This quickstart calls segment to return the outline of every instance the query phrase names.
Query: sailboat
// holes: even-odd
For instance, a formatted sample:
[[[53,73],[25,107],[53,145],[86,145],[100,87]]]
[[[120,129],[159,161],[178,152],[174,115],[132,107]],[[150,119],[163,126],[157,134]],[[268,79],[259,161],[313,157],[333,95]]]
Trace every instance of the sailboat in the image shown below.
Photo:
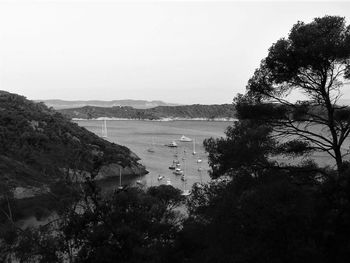
[[[119,168],[119,183],[118,190],[122,190],[124,187],[122,185],[122,179],[121,168]]]
[[[173,162],[171,166],[169,166],[170,171],[171,170],[175,170],[176,166],[175,160],[173,160]]]
[[[183,190],[181,194],[183,196],[189,196],[191,194],[190,190],[187,190],[186,187],[186,183],[185,172],[186,166],[184,161],[184,172],[181,178],[181,179],[184,183],[183,186],[184,184]]]
[[[183,171],[179,168],[175,168],[175,171],[173,173],[176,175],[183,175]]]
[[[164,177],[164,176],[159,175],[157,179],[158,179],[158,181],[162,180]]]
[[[184,181],[186,180],[185,176],[186,166],[185,159],[184,162],[184,169],[182,173],[181,180]]]
[[[185,158],[186,154],[186,150],[184,147],[183,151],[183,155],[182,159],[183,161],[186,160],[186,156]]]
[[[195,147],[195,139],[193,139],[193,150],[192,154],[195,155],[196,154]]]
[[[154,153],[155,152],[154,147],[154,138],[152,138],[152,146],[146,150],[149,151],[147,152]]]
[[[102,136],[103,138],[107,138],[108,137],[107,128],[106,119],[104,119],[104,122],[102,126]]]
[[[180,194],[183,196],[188,196],[192,193],[191,192],[190,190],[186,190],[184,186],[184,189],[182,193]]]

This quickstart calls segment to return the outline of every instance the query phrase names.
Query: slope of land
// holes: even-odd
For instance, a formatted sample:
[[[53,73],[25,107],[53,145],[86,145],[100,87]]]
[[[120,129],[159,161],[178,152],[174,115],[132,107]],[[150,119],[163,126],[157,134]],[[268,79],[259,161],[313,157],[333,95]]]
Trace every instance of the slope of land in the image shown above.
[[[113,174],[104,174],[98,173],[97,167],[108,167],[113,164],[116,168],[121,168],[124,173],[137,175],[146,173],[144,167],[138,163],[139,158],[127,148],[104,140],[94,134],[72,122],[61,114],[49,108],[42,103],[35,103],[21,96],[0,90],[0,188],[12,189],[19,198],[34,196],[36,192],[49,192],[51,186],[61,179],[65,178],[71,179],[73,175],[81,180],[91,172],[96,172],[101,179],[118,173],[112,171]]]
[[[60,112],[70,118],[85,119],[94,119],[102,117],[130,119],[150,120],[171,119],[224,119],[235,118],[235,112],[234,105],[230,104],[214,105],[204,105],[194,104],[196,105],[172,106],[160,106],[148,109],[137,109],[130,107],[96,107],[88,106],[80,108],[68,109],[59,110]]]

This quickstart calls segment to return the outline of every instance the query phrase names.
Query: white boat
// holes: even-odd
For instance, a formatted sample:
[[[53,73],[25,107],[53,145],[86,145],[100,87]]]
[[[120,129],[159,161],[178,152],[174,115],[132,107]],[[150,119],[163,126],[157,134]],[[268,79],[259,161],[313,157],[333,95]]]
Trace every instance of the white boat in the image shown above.
[[[121,167],[119,170],[119,183],[118,190],[123,190],[124,188],[122,185],[122,180]]]
[[[196,154],[195,147],[195,138],[193,141],[193,150],[192,154],[195,155]]]
[[[107,138],[108,137],[107,126],[106,119],[104,119],[104,122],[102,126],[102,130],[101,135],[103,138]]]
[[[143,185],[143,182],[141,180],[137,180],[136,183],[136,184],[141,185]]]
[[[189,190],[183,190],[181,194],[183,196],[187,196],[191,195],[191,191]]]
[[[178,147],[177,143],[174,141],[170,142],[172,143],[166,144],[166,146],[171,147]]]
[[[180,170],[172,172],[176,175],[181,175],[184,173]]]
[[[158,177],[158,181],[162,180],[164,177],[164,176],[159,175]]]
[[[183,173],[183,172],[180,168],[176,167],[178,168],[175,168],[174,174],[177,175],[182,175]]]
[[[202,163],[202,160],[199,158],[198,157],[197,163]]]
[[[192,139],[183,135],[182,135],[180,139],[181,142],[191,142],[192,140]]]
[[[177,175],[182,175],[183,173],[183,171],[179,168],[175,168],[174,174]]]

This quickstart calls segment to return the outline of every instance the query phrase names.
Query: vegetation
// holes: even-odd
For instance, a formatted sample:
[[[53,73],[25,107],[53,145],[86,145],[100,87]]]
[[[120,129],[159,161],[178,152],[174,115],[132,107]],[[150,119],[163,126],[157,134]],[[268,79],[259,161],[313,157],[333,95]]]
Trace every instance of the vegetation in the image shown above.
[[[60,219],[38,228],[29,228],[25,230],[21,230],[11,225],[7,225],[7,230],[3,229],[3,243],[0,249],[0,260],[9,260],[13,257],[23,262],[111,262],[117,261],[122,262],[166,262],[166,253],[180,229],[182,218],[180,213],[176,210],[184,201],[180,191],[170,186],[164,186],[150,188],[146,191],[136,188],[131,188],[115,192],[107,197],[103,197],[93,181],[87,181],[84,185],[84,198],[67,207]]]
[[[57,110],[62,109],[80,108],[88,105],[91,106],[102,107],[125,106],[129,106],[138,109],[143,109],[155,107],[160,106],[175,106],[179,104],[167,103],[162,101],[154,100],[150,101],[144,100],[120,100],[102,101],[98,100],[78,101],[69,101],[54,99],[56,100],[41,100],[36,102],[44,102],[48,107],[52,107]]]
[[[44,104],[31,102],[20,96],[6,92],[0,90],[0,188],[5,190],[0,192],[0,201],[14,198],[14,190],[24,190],[24,196],[42,195],[42,199],[47,193],[51,193],[51,198],[45,198],[47,207],[52,206],[53,200],[60,201],[58,197],[65,193],[64,182],[69,185],[73,179],[84,171],[93,172],[98,167],[104,164],[115,163],[125,166],[137,163],[138,159],[125,147],[110,143],[83,128],[71,122],[66,118],[53,110],[47,108]],[[12,213],[6,208],[6,216],[0,212],[0,222],[11,214],[11,220],[16,220],[25,213],[22,209]],[[58,196],[53,196],[54,192]]]
[[[186,218],[179,214],[184,201],[179,191],[167,185],[146,190],[130,189],[119,191],[108,197],[102,198],[93,180],[86,181],[82,197],[66,208],[56,226],[38,229],[18,230],[10,224],[3,227],[1,244],[3,260],[11,260],[12,256],[28,262],[168,262],[267,262],[291,262],[346,263],[350,257],[350,167],[344,160],[341,146],[348,136],[349,122],[348,108],[338,106],[333,94],[339,90],[344,79],[349,78],[350,65],[349,40],[350,27],[346,27],[343,18],[325,16],[307,24],[298,22],[292,29],[288,39],[282,39],[271,47],[269,54],[248,84],[247,94],[237,96],[235,106],[240,120],[226,130],[226,138],[208,139],[204,143],[209,155],[212,183],[193,186],[191,195],[186,202]],[[296,104],[289,103],[282,95],[294,88],[302,89],[309,97],[308,101]],[[328,152],[335,162],[333,167],[319,166],[312,158],[313,151]],[[301,157],[285,165],[279,161],[281,156],[287,158]],[[317,103],[320,110],[309,109]]]
[[[234,105],[224,104],[222,105],[196,105],[174,106],[160,106],[148,109],[137,109],[130,107],[111,107],[111,108],[87,106],[81,108],[67,109],[60,110],[60,112],[70,118],[78,118],[87,119],[103,117],[120,118],[150,120],[156,120],[164,118],[202,118],[211,120],[217,118],[234,118],[235,114]]]
[[[288,38],[277,41],[269,50],[268,56],[261,63],[260,68],[255,71],[254,75],[249,81],[246,95],[237,98],[240,118],[263,118],[272,126],[275,133],[279,136],[288,139],[292,138],[305,143],[310,149],[326,152],[335,159],[338,172],[343,168],[343,157],[342,146],[350,131],[350,107],[339,106],[338,101],[344,81],[350,77],[350,26],[346,27],[345,18],[326,16],[322,18],[317,18],[311,23],[307,24],[300,22],[293,26]],[[297,90],[302,92],[308,99],[295,104],[291,103],[285,98],[289,93]],[[316,114],[309,108],[317,106],[321,114]],[[273,107],[270,103],[279,103],[279,107]],[[321,133],[316,131],[321,129]]]

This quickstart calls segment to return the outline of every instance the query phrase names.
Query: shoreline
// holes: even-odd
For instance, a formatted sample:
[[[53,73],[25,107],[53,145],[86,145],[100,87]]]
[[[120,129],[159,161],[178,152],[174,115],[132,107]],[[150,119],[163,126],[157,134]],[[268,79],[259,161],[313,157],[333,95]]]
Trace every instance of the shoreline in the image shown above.
[[[103,120],[116,121],[149,121],[162,122],[181,121],[214,121],[229,122],[236,121],[239,119],[235,118],[215,118],[211,119],[205,118],[171,118],[151,119],[134,119],[126,118],[106,117],[99,117],[97,118],[86,119],[82,118],[73,118],[70,120],[75,121],[99,121]]]

